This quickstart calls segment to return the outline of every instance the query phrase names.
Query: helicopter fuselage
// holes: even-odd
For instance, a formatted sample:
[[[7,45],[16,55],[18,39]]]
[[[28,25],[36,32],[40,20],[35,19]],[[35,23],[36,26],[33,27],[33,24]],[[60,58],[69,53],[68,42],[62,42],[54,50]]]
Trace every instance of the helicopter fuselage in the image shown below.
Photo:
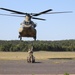
[[[22,37],[33,37],[35,41],[36,39],[36,29],[35,29],[30,26],[28,27],[20,27],[19,30],[19,37],[21,41],[22,39]]]
[[[20,33],[19,37],[21,41],[22,37],[33,37],[35,41],[36,39],[36,29],[35,28],[36,24],[32,21],[31,20],[31,16],[30,15],[26,15],[25,20],[21,23],[21,27],[19,29],[19,35]]]

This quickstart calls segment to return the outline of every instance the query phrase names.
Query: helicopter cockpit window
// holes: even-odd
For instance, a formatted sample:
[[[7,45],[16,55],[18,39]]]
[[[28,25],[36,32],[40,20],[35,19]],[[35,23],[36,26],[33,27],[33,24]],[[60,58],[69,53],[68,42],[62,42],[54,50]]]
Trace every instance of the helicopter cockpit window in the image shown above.
[[[28,22],[25,22],[25,25],[30,25],[32,23]]]

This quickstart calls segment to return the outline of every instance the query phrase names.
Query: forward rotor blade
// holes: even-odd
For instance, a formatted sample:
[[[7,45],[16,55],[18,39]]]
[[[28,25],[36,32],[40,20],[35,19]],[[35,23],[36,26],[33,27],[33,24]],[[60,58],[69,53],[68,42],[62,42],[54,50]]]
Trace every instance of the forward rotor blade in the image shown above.
[[[52,11],[52,9],[48,9],[48,10],[42,12],[32,15],[33,16],[38,16],[42,14],[44,14],[50,11]]]
[[[44,13],[47,14],[55,14],[66,13],[72,13],[72,11],[65,11],[61,12],[56,12]]]
[[[24,16],[13,15],[5,14],[0,14],[0,15],[4,16],[8,16],[19,17],[26,17]]]
[[[26,15],[27,13],[17,11],[5,8],[0,8],[2,10],[4,10],[12,12],[19,14],[21,14]]]
[[[47,19],[38,18],[32,17],[32,19],[42,20],[45,21]]]

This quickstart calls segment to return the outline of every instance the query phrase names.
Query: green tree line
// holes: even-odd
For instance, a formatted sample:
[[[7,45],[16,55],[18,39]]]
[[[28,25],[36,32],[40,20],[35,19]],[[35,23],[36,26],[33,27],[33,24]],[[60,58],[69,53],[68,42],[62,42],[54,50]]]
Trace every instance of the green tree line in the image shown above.
[[[0,51],[11,52],[17,52],[18,51],[23,52],[28,51],[28,47],[29,49],[32,45],[34,50],[35,51],[75,51],[75,40],[67,40],[53,41],[38,41],[40,40],[34,41],[25,41],[13,40],[9,41],[5,40],[0,40]]]

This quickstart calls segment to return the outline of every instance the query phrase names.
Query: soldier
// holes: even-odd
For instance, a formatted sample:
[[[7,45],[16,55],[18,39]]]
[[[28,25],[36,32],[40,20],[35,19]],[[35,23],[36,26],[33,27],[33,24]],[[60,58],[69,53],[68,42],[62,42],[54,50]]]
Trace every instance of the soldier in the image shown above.
[[[33,55],[33,47],[31,47],[28,51],[29,56],[27,58],[27,62],[32,63],[30,62],[34,63],[35,61],[35,57]]]

